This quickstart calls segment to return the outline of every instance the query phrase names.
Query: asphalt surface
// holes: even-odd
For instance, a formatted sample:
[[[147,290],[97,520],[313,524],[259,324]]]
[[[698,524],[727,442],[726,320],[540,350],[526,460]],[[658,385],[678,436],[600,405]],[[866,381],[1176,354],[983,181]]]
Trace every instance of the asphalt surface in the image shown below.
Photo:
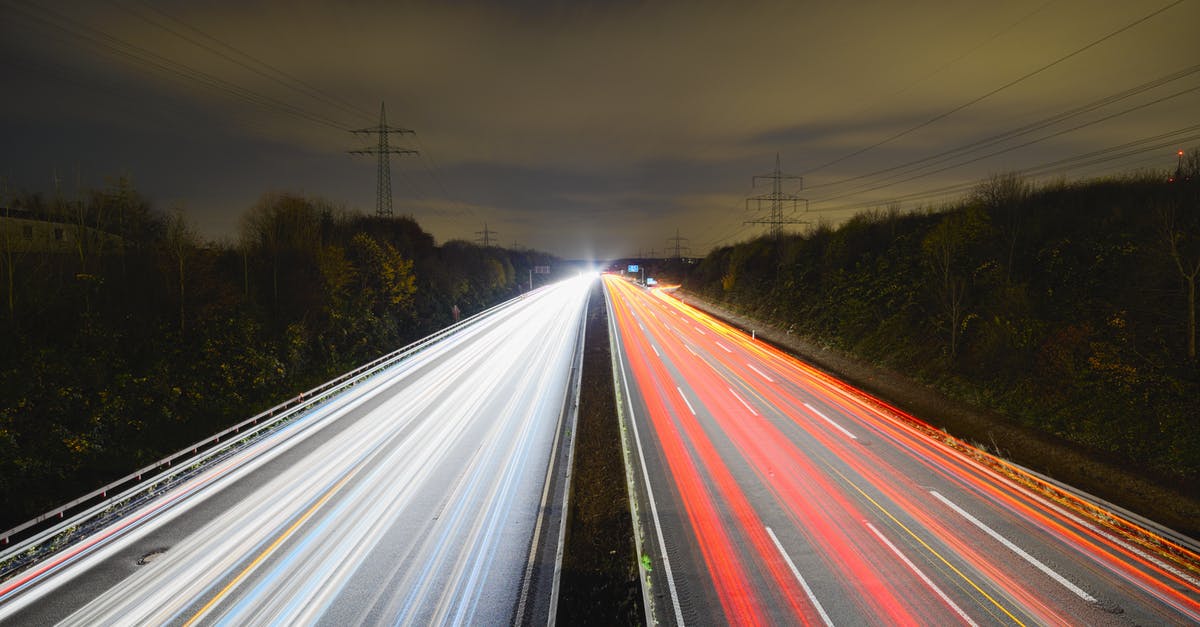
[[[545,622],[553,578],[553,547],[560,527],[561,489],[547,489],[552,459],[559,465],[569,430],[561,422],[572,402],[575,366],[590,279],[579,278],[548,287],[452,335],[357,386],[125,516],[120,521],[0,585],[0,621],[9,624],[498,624]]]
[[[660,624],[1093,624],[1197,624],[1200,620],[1200,579],[1196,553],[1174,559],[1121,536],[1069,506],[1053,502],[921,429],[918,421],[666,295],[606,275],[627,459],[632,477],[648,614]]]

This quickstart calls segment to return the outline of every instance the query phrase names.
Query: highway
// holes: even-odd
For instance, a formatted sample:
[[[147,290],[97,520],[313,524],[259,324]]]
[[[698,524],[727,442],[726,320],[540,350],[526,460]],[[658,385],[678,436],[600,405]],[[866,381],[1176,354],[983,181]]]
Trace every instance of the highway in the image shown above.
[[[580,277],[541,289],[430,346],[215,464],[104,529],[0,585],[0,623],[29,625],[262,624],[500,624],[546,622],[554,565],[536,557],[537,545],[558,534],[557,518],[543,515],[562,491],[546,485],[569,440],[571,411],[581,328],[591,277]]]
[[[648,619],[663,624],[917,624],[921,625],[1148,624],[1197,624],[1200,620],[1200,557],[1183,545],[1164,552],[1152,530],[1142,536],[1121,532],[1131,523],[1100,514],[1084,499],[1033,491],[1020,482],[1021,471],[952,439],[891,407],[656,290],[647,290],[614,276],[605,276],[627,464],[630,469]]]

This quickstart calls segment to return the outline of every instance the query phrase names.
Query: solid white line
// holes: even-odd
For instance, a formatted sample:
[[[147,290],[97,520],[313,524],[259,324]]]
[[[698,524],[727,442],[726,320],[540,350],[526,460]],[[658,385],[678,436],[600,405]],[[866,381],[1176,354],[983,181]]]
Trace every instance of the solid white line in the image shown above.
[[[983,523],[954,503],[936,491],[931,491],[931,494],[977,527],[1062,585],[1085,601],[1095,603],[1096,599],[1062,576]]]
[[[677,390],[687,406],[690,411],[693,415],[696,415],[696,412],[682,391],[680,387],[677,386]]]
[[[803,404],[813,412],[846,435],[848,437],[857,440],[856,436],[821,412],[811,405],[806,402]]]
[[[746,401],[731,388],[729,388],[730,393],[753,415],[757,416],[758,414]]]
[[[651,347],[655,354],[661,359],[661,354],[656,347],[652,344],[651,343]]]
[[[617,341],[621,376],[629,411],[629,421],[632,427],[647,493],[647,497],[650,507],[661,554],[665,574],[676,620],[676,624],[681,626],[685,624],[683,618],[677,591],[666,549],[662,528],[648,473],[637,423],[634,412],[624,365],[623,352],[620,347],[619,335]]]
[[[733,351],[718,341],[715,344],[727,352],[732,353]]]
[[[769,382],[774,383],[774,380],[767,375],[763,372],[751,364],[747,363],[747,366],[753,370]]]
[[[800,573],[790,557],[770,527],[764,527],[789,567],[823,620],[827,626],[833,627],[833,623],[831,619],[815,596],[812,590]]]
[[[910,560],[885,536],[869,522],[866,522],[866,526],[889,548],[914,572],[945,602],[968,624],[977,627],[977,624]]]

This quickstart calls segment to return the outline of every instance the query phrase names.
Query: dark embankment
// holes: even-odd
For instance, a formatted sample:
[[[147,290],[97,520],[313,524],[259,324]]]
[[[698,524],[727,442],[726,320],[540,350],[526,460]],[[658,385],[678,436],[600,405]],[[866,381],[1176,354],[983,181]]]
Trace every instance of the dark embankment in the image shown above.
[[[375,218],[338,210],[325,200],[271,193],[245,212],[237,243],[204,241],[179,214],[163,213],[123,180],[71,202],[23,194],[0,213],[0,467],[0,530],[27,520],[335,376],[526,290],[531,268],[546,264],[567,275],[567,271],[543,254],[452,241],[440,245],[411,218]]]
[[[1195,292],[1200,256],[1200,184],[1195,181],[1173,184],[1147,177],[1057,185],[1033,191],[1016,177],[997,177],[978,188],[971,199],[937,212],[869,212],[834,228],[823,226],[805,235],[756,240],[712,251],[684,280],[684,290],[726,309],[725,316],[745,316],[742,324],[778,330],[769,339],[915,415],[1016,462],[1194,536],[1200,533],[1200,369],[1195,353]]]
[[[580,625],[641,624],[644,615],[640,590],[615,402],[605,298],[601,284],[597,282],[589,300],[573,473],[561,578],[558,619],[561,624]]]
[[[753,318],[741,315],[688,293],[676,293],[680,300],[748,332],[754,330],[759,338],[842,380],[859,388],[930,424],[991,453],[1042,473],[1158,522],[1193,538],[1200,538],[1200,500],[1170,485],[1131,471],[1114,460],[1047,433],[1014,423],[998,413],[956,400],[903,374],[873,365],[834,349],[818,346],[806,339]]]

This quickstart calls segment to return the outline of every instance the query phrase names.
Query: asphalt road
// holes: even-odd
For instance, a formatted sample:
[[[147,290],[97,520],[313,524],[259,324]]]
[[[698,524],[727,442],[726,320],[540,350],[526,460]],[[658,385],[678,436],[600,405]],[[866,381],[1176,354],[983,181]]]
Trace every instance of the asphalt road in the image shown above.
[[[1200,578],[1196,553],[1174,559],[1119,535],[1069,502],[1052,502],[972,456],[948,445],[914,419],[655,290],[648,291],[615,277],[606,276],[627,458],[632,473],[650,619],[663,624],[1020,624],[1195,624],[1200,621]]]
[[[573,400],[572,378],[590,280],[581,278],[551,286],[470,326],[346,392],[168,492],[83,542],[0,585],[0,622],[26,625],[197,624],[503,624],[545,621],[553,566],[530,558],[558,529],[554,492],[546,487],[553,451],[559,460],[569,427],[559,428]]]

